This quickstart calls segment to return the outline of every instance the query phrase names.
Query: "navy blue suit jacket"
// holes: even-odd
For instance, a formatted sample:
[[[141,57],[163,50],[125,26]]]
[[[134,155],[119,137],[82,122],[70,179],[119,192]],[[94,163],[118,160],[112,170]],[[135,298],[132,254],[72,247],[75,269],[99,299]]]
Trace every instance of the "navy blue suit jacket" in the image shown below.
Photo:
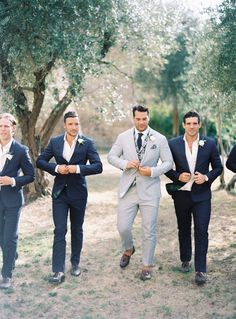
[[[204,140],[205,142],[203,146],[198,146],[198,151],[196,163],[195,170],[207,176],[209,180],[203,184],[199,184],[193,183],[191,191],[191,196],[194,201],[202,201],[207,200],[211,198],[211,190],[210,188],[212,183],[221,173],[223,169],[220,157],[215,142],[211,139],[206,137],[200,136],[200,140]],[[185,153],[185,143],[183,139],[183,135],[170,140],[169,143],[175,165],[175,170],[171,170],[166,173],[166,176],[170,178],[175,184],[182,186],[186,183],[179,182],[179,175],[184,172],[190,172],[190,171]],[[209,170],[209,165],[211,165],[211,170]],[[174,198],[174,192],[173,195]]]
[[[87,199],[87,188],[86,183],[85,176],[94,174],[98,174],[102,172],[102,164],[99,156],[93,143],[89,138],[85,137],[80,137],[85,141],[79,145],[79,142],[77,141],[74,152],[69,162],[63,158],[64,135],[51,138],[51,139],[48,145],[38,158],[36,162],[37,167],[41,169],[46,171],[55,177],[52,193],[52,195],[54,198],[58,197],[60,193],[66,185],[71,198],[83,199]],[[65,175],[56,173],[55,169],[57,165],[63,165],[61,164],[70,165],[80,165],[80,174],[69,174]],[[48,162],[54,157],[55,162]]]
[[[233,172],[236,173],[236,144],[235,144],[230,153],[226,162],[226,167]]]
[[[4,205],[9,208],[12,207],[19,207],[23,205],[24,201],[23,192],[22,187],[27,184],[33,182],[34,178],[34,169],[28,152],[28,148],[15,140],[14,139],[10,147],[9,154],[13,157],[10,159],[6,159],[6,161],[2,171],[1,170],[0,176],[7,176],[12,177],[16,180],[16,184],[13,188],[11,185],[1,186],[1,199]],[[22,176],[21,171],[23,174]]]

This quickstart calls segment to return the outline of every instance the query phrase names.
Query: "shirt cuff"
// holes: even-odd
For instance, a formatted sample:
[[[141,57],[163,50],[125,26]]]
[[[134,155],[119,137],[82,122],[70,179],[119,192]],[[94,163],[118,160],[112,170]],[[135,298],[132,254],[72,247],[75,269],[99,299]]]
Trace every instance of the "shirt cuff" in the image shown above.
[[[150,177],[153,177],[153,168],[151,168],[151,173]]]
[[[56,173],[58,173],[58,169],[59,165],[56,165],[55,170]]]
[[[205,176],[205,181],[207,182],[209,179],[207,175],[203,175]]]
[[[15,187],[16,185],[16,183],[15,178],[12,178],[12,182],[11,187]]]
[[[76,174],[80,174],[80,167],[81,166],[77,165]]]

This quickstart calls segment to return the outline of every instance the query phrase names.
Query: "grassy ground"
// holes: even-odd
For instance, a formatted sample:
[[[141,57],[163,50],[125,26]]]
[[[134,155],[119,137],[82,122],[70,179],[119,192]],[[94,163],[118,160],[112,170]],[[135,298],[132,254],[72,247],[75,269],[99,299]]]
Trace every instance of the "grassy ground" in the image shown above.
[[[82,273],[79,278],[71,277],[69,271],[70,238],[68,233],[67,265],[66,280],[62,285],[56,286],[50,285],[47,280],[51,270],[51,250],[53,230],[51,215],[51,201],[49,197],[41,198],[23,209],[20,226],[19,257],[14,274],[13,288],[0,292],[0,319],[37,318],[57,319],[62,318],[85,319],[124,319],[132,318],[139,319],[168,318],[185,319],[183,318],[230,319],[236,318],[236,242],[236,198],[223,191],[214,192],[213,196],[212,215],[210,227],[210,242],[208,258],[208,283],[203,287],[197,287],[194,282],[194,272],[183,274],[179,272],[178,247],[176,225],[172,200],[167,196],[162,197],[158,225],[158,244],[156,252],[156,263],[153,269],[153,277],[150,281],[144,282],[140,281],[139,274],[141,267],[141,244],[140,219],[138,215],[134,227],[134,233],[136,250],[127,269],[123,270],[119,269],[119,259],[121,254],[119,237],[116,228],[116,192],[120,173],[108,167],[102,175],[95,177],[89,177],[88,181],[90,192],[84,229],[85,235],[81,263]]]

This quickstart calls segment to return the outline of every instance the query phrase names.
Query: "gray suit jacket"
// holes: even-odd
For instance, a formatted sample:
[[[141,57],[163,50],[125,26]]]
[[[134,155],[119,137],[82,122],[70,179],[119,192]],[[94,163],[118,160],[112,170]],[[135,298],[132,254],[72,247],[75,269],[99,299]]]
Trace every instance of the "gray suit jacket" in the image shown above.
[[[153,177],[140,175],[136,169],[126,169],[127,161],[138,160],[138,156],[136,151],[134,137],[134,128],[131,128],[118,136],[108,155],[108,162],[112,165],[123,170],[123,172],[120,180],[119,191],[119,197],[122,198],[126,193],[134,182],[136,179],[136,187],[140,200],[152,201],[161,196],[160,183],[160,176],[168,171],[172,168],[173,161],[166,137],[150,128],[150,131],[145,152],[140,165],[144,167],[151,167],[153,171]],[[160,159],[162,163],[158,163]]]

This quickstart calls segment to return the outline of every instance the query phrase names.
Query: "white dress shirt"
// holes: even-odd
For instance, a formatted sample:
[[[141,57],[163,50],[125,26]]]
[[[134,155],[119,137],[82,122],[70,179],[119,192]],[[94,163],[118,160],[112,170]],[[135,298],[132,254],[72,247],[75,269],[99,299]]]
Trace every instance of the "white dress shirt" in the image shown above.
[[[64,159],[68,162],[69,162],[74,152],[78,138],[79,136],[77,135],[75,139],[73,141],[71,145],[67,142],[66,138],[66,134],[65,132],[64,139],[63,154],[62,154]],[[80,172],[80,168],[79,165],[75,165],[77,166],[76,173],[77,174],[81,173]],[[57,165],[55,171],[58,172],[58,166],[60,165]]]
[[[3,147],[0,143],[0,171],[1,173],[3,169],[7,159],[8,153],[10,156],[10,153],[9,153],[11,145],[13,141],[13,138],[11,138],[11,140],[4,146]],[[12,185],[10,186],[14,187],[16,183],[15,184],[15,180],[16,179],[12,178]]]
[[[180,190],[191,191],[192,186],[194,182],[194,176],[196,164],[197,156],[198,152],[199,136],[198,134],[198,138],[193,142],[192,147],[192,153],[188,145],[185,134],[184,136],[185,148],[185,152],[188,164],[190,170],[191,176],[190,180],[184,186],[180,188]]]

